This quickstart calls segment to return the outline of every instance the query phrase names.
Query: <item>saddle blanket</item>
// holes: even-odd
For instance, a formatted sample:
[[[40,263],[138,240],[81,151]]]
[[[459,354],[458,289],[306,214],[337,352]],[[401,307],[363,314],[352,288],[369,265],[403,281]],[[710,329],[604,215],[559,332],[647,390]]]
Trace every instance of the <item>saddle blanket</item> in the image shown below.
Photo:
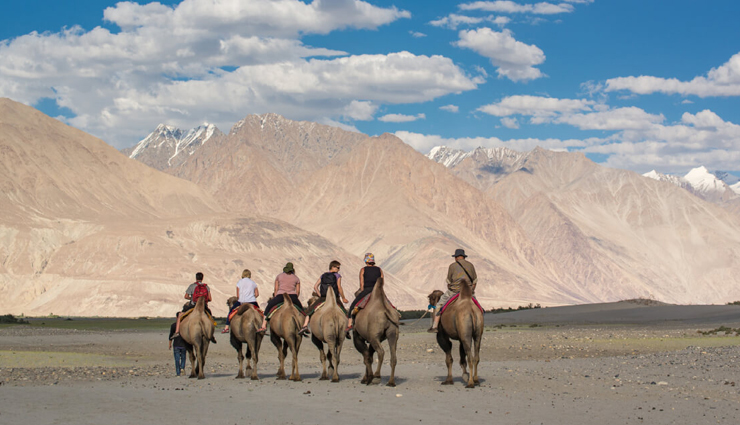
[[[272,316],[285,304],[283,303],[278,303],[273,309],[268,312],[266,312],[266,316],[268,320],[272,318]],[[299,306],[294,304],[295,308],[304,316],[306,316],[306,312]]]
[[[228,320],[231,321],[235,315],[236,315],[240,308],[240,306],[239,306],[229,313]],[[257,307],[252,306],[253,310],[254,309],[263,316],[264,316],[264,312],[260,309]]]
[[[355,307],[352,312],[353,316],[357,314],[360,310],[365,308],[371,299],[372,293],[371,293],[362,298],[355,306]],[[386,296],[386,300],[391,306],[391,307],[397,310],[387,297]]]
[[[460,294],[458,294],[460,293],[456,294],[448,300],[442,308],[440,314],[440,315],[443,314],[447,307],[450,305],[459,298]],[[471,298],[475,304],[481,311],[481,312],[485,314],[484,310],[475,297]]]
[[[193,307],[185,312],[180,314],[180,321],[181,321],[191,313],[195,310],[194,309]],[[214,326],[217,326],[217,323],[211,315],[206,312],[205,312],[210,321],[213,322]]]

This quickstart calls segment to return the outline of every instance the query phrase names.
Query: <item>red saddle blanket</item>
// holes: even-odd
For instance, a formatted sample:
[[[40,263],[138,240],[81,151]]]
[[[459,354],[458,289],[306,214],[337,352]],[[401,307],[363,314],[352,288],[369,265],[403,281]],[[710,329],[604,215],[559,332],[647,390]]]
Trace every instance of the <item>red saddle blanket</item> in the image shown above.
[[[370,299],[371,299],[372,293],[371,293],[362,298],[355,306],[352,312],[353,315],[356,315],[359,310],[364,309],[367,305]],[[396,309],[394,305],[390,302],[390,301],[386,296],[386,301],[390,304],[392,308]]]
[[[452,304],[452,303],[458,299],[460,294],[456,294],[448,300],[442,308],[440,314],[440,315],[443,314],[447,307]],[[483,308],[479,303],[475,297],[472,298],[472,299],[476,306],[480,309],[482,313],[486,313],[485,312]]]
[[[285,303],[280,303],[276,305],[276,306],[266,313],[267,318],[270,319],[274,313],[278,311],[284,304]],[[303,315],[306,316],[306,313],[300,306],[293,304],[298,311]]]
[[[240,308],[241,307],[238,307],[234,309],[234,310],[230,312],[228,316],[228,320],[231,321],[235,315],[236,315]],[[263,316],[264,316],[264,312],[260,309],[257,307],[252,306],[253,310],[254,309]]]

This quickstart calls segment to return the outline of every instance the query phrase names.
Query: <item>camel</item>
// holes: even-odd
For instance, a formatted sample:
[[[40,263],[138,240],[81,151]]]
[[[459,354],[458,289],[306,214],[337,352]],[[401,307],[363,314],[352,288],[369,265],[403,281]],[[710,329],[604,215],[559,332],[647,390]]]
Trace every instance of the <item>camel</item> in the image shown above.
[[[189,378],[193,378],[197,375],[198,379],[205,379],[204,370],[206,357],[209,345],[213,338],[215,326],[205,311],[205,297],[200,297],[191,313],[180,321],[180,335],[188,345],[188,352],[192,368]]]
[[[239,371],[236,379],[245,378],[245,374],[243,368],[243,362],[245,357],[242,353],[242,347],[243,343],[247,343],[246,355],[247,363],[246,372],[251,374],[251,380],[258,380],[257,370],[258,354],[264,334],[257,331],[262,322],[262,316],[252,304],[243,304],[237,307],[237,312],[231,321],[230,332],[230,339],[231,345],[237,350],[237,358],[239,362]],[[238,300],[237,297],[232,297],[227,300],[228,309]]]
[[[332,374],[331,382],[339,382],[338,366],[340,359],[340,355],[345,338],[348,319],[346,315],[339,306],[336,301],[336,297],[333,288],[329,287],[326,294],[326,300],[323,306],[311,316],[309,324],[312,342],[316,345],[320,353],[320,360],[322,364],[323,370],[320,380],[328,380],[326,361],[328,357],[329,363],[329,369]],[[317,301],[319,297],[315,297],[308,303],[310,305]],[[326,355],[323,348],[325,342],[328,346]]]
[[[384,356],[384,350],[381,345],[382,341],[388,340],[391,357],[391,373],[387,386],[395,388],[395,369],[397,362],[396,351],[399,333],[400,314],[388,303],[384,290],[384,278],[379,278],[373,289],[371,298],[366,307],[358,312],[354,321],[353,338],[356,349],[363,355],[366,371],[361,383],[371,385],[374,378],[379,378]],[[378,355],[378,366],[374,375],[372,371],[373,355],[376,351]]]
[[[270,339],[277,349],[280,365],[277,374],[277,379],[282,380],[286,379],[284,365],[289,347],[293,355],[291,376],[288,379],[295,381],[302,381],[298,369],[298,352],[301,344],[302,336],[298,333],[302,327],[303,320],[303,316],[295,306],[290,298],[287,294],[282,294],[283,298],[283,306],[276,312],[272,316],[269,323],[270,327]]]
[[[463,371],[463,380],[467,382],[466,388],[473,388],[479,383],[478,374],[478,364],[480,360],[480,348],[484,325],[484,319],[483,314],[473,301],[472,296],[472,288],[467,279],[462,279],[460,295],[456,301],[448,306],[441,318],[437,335],[437,342],[446,355],[446,363],[448,370],[448,377],[441,385],[453,385],[452,370],[453,358],[451,353],[452,349],[452,340],[460,341],[459,349],[460,357],[460,364]],[[430,295],[430,303],[434,305],[438,302],[441,291],[436,291]],[[470,373],[467,372],[466,360],[470,369]]]

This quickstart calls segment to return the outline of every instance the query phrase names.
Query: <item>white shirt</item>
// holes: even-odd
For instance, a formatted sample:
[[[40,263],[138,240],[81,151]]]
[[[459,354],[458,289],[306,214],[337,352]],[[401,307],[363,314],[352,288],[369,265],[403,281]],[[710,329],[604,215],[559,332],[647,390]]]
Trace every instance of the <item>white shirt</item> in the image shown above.
[[[257,287],[255,282],[248,278],[243,278],[237,283],[237,287],[239,291],[239,302],[243,304],[251,302],[256,302],[255,291]]]

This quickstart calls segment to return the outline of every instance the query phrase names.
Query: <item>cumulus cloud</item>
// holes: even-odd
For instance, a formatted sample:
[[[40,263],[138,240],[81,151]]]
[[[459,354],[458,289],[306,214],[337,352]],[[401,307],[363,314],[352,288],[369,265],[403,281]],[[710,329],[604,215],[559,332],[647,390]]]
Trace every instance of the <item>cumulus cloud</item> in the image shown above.
[[[656,93],[688,95],[693,95],[701,97],[719,97],[740,96],[740,52],[731,57],[729,61],[722,65],[709,71],[706,76],[698,76],[689,81],[681,81],[675,78],[663,78],[651,76],[636,76],[614,78],[606,81],[604,89],[607,92],[626,90],[636,94],[649,94]]]
[[[443,110],[449,112],[456,113],[459,111],[459,107],[455,105],[451,104],[449,105],[442,106],[438,109]]]
[[[409,31],[409,35],[410,33],[412,37],[417,38],[422,38],[428,36],[425,34],[420,32],[414,31]]]
[[[603,143],[604,139],[590,138],[581,140],[577,139],[571,139],[563,140],[554,138],[550,139],[527,138],[503,140],[496,137],[477,137],[455,138],[447,138],[437,135],[429,135],[404,131],[396,131],[395,135],[418,151],[427,154],[433,147],[440,146],[446,146],[455,149],[461,149],[467,151],[480,147],[488,148],[497,147],[505,147],[519,151],[529,151],[539,146],[546,149],[555,150],[565,150],[569,148],[581,148],[599,143]]]
[[[303,34],[320,34],[348,28],[373,29],[411,15],[394,7],[380,8],[358,0],[316,0],[310,3],[294,0],[186,0],[176,6],[123,2],[105,10],[104,19],[120,27],[120,32],[98,27],[89,31],[74,26],[57,33],[31,33],[0,43],[0,94],[31,105],[49,97],[75,114],[66,121],[119,147],[130,145],[160,122],[188,128],[204,121],[213,122],[224,130],[249,113],[277,112],[291,118],[320,121],[333,120],[371,120],[380,105],[424,102],[446,95],[475,89],[485,79],[470,76],[446,57],[417,55],[406,52],[372,55],[349,55],[341,51],[305,45],[300,38]]]
[[[420,113],[416,115],[388,114],[377,119],[380,121],[385,122],[398,123],[411,122],[422,119],[425,119],[426,117],[424,113]]]
[[[485,57],[489,58],[492,64],[497,67],[498,77],[505,77],[515,81],[523,81],[536,79],[545,76],[540,70],[534,67],[545,61],[545,53],[535,45],[529,45],[516,40],[510,30],[505,29],[500,32],[485,27],[467,31],[465,30],[459,32],[459,40],[453,44],[458,47],[470,49]]]
[[[522,13],[548,15],[566,13],[570,13],[574,11],[574,6],[567,3],[561,3],[557,4],[545,2],[541,2],[532,4],[522,4],[507,0],[499,0],[495,1],[478,1],[459,5],[460,10],[478,10],[491,12],[510,13]],[[585,2],[576,0],[569,3],[583,3]]]
[[[662,114],[658,115],[650,114],[639,108],[635,107],[626,107],[588,113],[564,114],[558,117],[554,122],[568,124],[574,126],[582,130],[645,130],[651,128],[654,124],[663,122],[665,119]]]
[[[512,129],[516,129],[520,128],[518,121],[516,118],[508,117],[505,117],[501,118],[501,123],[504,127]]]
[[[578,99],[562,99],[547,97],[524,95],[516,95],[507,97],[496,103],[482,106],[477,110],[491,115],[501,117],[505,117],[513,115],[519,115],[532,116],[538,118],[551,118],[559,114],[590,110],[592,109],[596,102],[590,100]]]

